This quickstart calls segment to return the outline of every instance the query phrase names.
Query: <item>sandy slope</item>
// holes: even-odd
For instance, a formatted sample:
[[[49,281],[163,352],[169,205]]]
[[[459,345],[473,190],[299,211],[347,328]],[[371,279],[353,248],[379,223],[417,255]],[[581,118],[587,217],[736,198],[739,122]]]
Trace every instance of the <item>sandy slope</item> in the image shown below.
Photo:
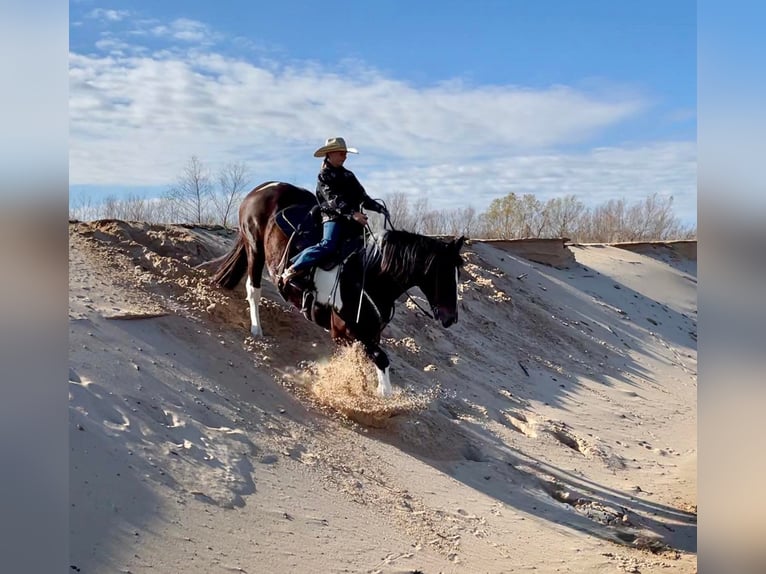
[[[352,352],[330,360],[334,348],[325,333],[285,306],[266,282],[261,314],[267,336],[255,342],[249,335],[244,294],[211,290],[203,272],[190,268],[224,250],[231,238],[222,231],[117,222],[70,224],[70,332],[71,564],[82,572],[524,572],[696,572],[696,263],[660,246],[643,254],[606,246],[572,246],[578,264],[563,271],[531,263],[485,244],[466,247],[460,322],[446,331],[402,304],[385,334],[399,396],[385,402],[365,394],[359,357]]]

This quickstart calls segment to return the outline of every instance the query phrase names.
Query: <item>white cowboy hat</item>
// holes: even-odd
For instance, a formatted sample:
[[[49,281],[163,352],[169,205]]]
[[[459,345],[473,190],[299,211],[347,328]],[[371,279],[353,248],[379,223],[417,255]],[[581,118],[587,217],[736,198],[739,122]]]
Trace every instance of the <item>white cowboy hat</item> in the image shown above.
[[[336,137],[334,138],[328,138],[325,144],[314,152],[314,157],[325,157],[328,153],[336,151],[345,151],[351,153],[358,154],[358,149],[347,147],[345,140],[341,137]]]

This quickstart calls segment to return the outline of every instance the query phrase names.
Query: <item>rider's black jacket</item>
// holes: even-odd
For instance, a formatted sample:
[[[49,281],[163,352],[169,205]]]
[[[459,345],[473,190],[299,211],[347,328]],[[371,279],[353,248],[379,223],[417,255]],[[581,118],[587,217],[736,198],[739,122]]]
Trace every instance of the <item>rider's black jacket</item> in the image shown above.
[[[383,213],[383,207],[369,196],[354,174],[343,166],[335,167],[325,159],[319,172],[316,193],[321,208],[323,221],[353,220],[352,215],[363,208],[367,210]]]

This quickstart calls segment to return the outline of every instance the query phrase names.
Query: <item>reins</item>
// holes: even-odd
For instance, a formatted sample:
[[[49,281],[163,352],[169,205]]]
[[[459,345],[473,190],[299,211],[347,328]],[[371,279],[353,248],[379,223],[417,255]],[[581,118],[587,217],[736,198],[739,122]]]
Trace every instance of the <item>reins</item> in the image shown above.
[[[365,294],[365,283],[369,261],[369,257],[364,256],[364,260],[360,293],[356,318],[356,322],[359,323],[361,312],[362,300]],[[372,237],[374,243],[375,242],[375,238],[368,224],[365,224],[363,231],[363,236],[364,238],[363,243],[366,247],[369,236]],[[376,305],[373,304],[373,306],[382,324],[382,317]],[[368,301],[372,302],[372,299],[368,296]]]

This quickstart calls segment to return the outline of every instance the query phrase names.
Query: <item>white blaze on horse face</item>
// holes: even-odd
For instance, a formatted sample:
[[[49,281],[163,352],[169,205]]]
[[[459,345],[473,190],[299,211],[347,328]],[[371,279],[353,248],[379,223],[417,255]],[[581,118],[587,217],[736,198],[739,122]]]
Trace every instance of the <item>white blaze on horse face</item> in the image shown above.
[[[456,297],[456,306],[459,299],[459,271],[457,267],[455,269],[455,277]]]
[[[264,335],[261,327],[258,310],[262,289],[254,287],[250,277],[248,275],[246,283],[246,298],[249,304],[251,323],[251,328],[250,330],[253,337],[260,337]]]
[[[343,303],[338,282],[339,267],[335,267],[328,272],[320,268],[316,269],[314,277],[314,284],[316,288],[316,303],[323,305],[331,305],[336,311],[340,311],[343,307]]]
[[[376,367],[376,370],[378,378],[378,383],[377,392],[379,396],[384,397],[388,397],[393,394],[393,390],[390,381],[389,373],[390,371],[390,367],[388,367],[384,370],[381,370]]]

